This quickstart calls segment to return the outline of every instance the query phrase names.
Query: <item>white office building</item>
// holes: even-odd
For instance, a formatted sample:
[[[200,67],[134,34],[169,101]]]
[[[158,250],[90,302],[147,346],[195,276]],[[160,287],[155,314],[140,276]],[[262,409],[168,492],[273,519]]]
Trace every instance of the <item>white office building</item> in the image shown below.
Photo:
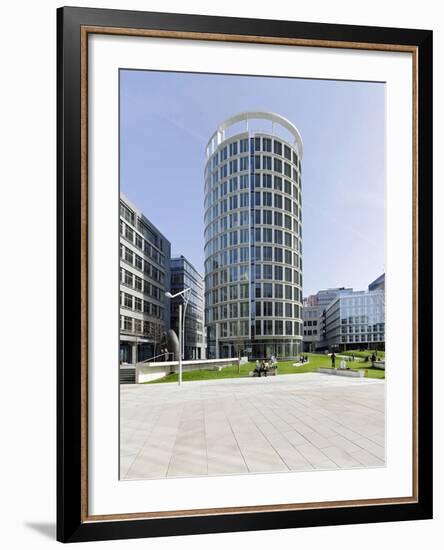
[[[301,163],[303,151],[302,139],[296,127],[281,115],[265,112],[248,112],[236,115],[219,125],[206,147],[205,186],[205,231],[205,320],[207,335],[207,354],[209,358],[229,357],[241,354],[256,358],[274,356],[281,357],[295,357],[302,351],[302,224]]]

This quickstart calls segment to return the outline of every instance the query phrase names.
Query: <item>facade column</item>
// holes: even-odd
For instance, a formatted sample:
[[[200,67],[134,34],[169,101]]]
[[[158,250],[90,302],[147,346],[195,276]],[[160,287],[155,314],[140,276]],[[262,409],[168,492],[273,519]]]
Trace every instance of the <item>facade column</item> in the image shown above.
[[[133,343],[132,346],[132,361],[131,361],[134,366],[137,362],[138,343],[137,345],[137,343]]]

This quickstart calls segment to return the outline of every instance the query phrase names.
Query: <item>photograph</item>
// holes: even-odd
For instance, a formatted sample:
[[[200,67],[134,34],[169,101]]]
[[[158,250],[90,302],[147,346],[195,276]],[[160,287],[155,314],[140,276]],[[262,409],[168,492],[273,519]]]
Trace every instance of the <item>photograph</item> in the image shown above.
[[[119,481],[384,468],[386,464],[385,286],[386,270],[386,83],[377,81],[303,78],[119,68],[119,82],[119,260],[119,348],[116,352],[119,382]]]

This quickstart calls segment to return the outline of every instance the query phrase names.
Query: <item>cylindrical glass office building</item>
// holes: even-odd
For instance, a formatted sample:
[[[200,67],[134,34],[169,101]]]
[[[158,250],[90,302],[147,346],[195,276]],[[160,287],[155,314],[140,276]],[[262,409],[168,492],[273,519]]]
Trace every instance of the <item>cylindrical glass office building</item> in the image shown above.
[[[205,313],[208,358],[232,357],[241,354],[251,358],[282,357],[294,357],[302,351],[302,276],[301,177],[302,140],[297,128],[288,120],[277,114],[265,112],[249,112],[236,115],[219,125],[206,147],[205,186]]]

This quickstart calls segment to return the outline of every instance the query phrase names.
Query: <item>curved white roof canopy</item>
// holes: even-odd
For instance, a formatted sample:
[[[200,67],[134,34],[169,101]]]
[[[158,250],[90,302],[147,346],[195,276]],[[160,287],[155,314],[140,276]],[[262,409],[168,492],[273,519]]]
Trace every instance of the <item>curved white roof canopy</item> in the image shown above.
[[[219,145],[225,138],[225,130],[235,124],[244,121],[248,131],[248,120],[270,120],[274,131],[274,124],[277,124],[289,131],[294,138],[294,143],[297,144],[297,148],[301,158],[303,154],[303,145],[301,136],[296,126],[284,117],[276,113],[256,111],[254,112],[244,112],[237,114],[221,123],[208,142],[206,150],[208,151],[208,148],[212,149],[207,156],[211,155],[214,150],[215,146]]]

